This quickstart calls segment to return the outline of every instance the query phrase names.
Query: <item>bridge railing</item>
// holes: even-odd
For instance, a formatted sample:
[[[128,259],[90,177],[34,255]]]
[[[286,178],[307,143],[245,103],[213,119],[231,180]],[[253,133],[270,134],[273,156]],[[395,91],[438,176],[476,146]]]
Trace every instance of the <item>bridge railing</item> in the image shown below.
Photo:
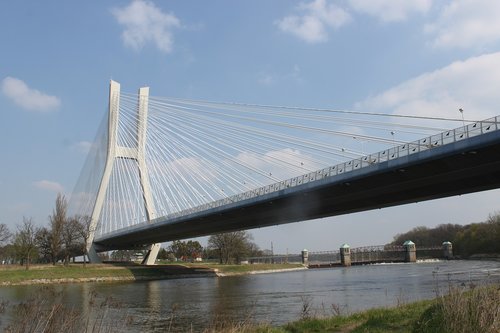
[[[473,123],[451,130],[450,130],[415,141],[387,149],[382,151],[318,170],[245,192],[207,203],[188,209],[166,215],[167,218],[175,218],[207,210],[250,199],[271,193],[298,186],[308,183],[360,169],[371,165],[396,159],[403,156],[407,156],[431,149],[448,144],[463,140],[500,129],[500,116]]]

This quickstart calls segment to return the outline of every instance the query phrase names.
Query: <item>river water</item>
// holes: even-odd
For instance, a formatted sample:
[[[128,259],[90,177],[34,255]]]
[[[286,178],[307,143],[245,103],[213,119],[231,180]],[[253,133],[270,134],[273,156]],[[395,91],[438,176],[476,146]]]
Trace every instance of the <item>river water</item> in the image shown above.
[[[51,287],[51,292],[47,292],[46,287],[38,286],[17,286],[0,288],[0,299],[16,304],[42,292],[48,303],[61,302],[67,306],[83,311],[89,311],[89,304],[93,304],[95,314],[97,302],[111,297],[117,303],[110,308],[105,307],[96,311],[106,311],[106,316],[121,319],[129,317],[129,325],[122,331],[139,332],[191,331],[199,331],[220,321],[240,321],[263,322],[277,325],[299,319],[305,305],[309,306],[311,315],[330,315],[337,311],[345,313],[381,306],[393,306],[399,303],[432,298],[438,293],[444,293],[450,284],[467,287],[471,284],[500,283],[500,262],[490,261],[436,261],[411,264],[385,264],[323,269],[314,269],[289,272],[226,277],[220,278],[204,277],[141,282],[68,284]],[[3,327],[13,319],[8,310],[3,316]]]

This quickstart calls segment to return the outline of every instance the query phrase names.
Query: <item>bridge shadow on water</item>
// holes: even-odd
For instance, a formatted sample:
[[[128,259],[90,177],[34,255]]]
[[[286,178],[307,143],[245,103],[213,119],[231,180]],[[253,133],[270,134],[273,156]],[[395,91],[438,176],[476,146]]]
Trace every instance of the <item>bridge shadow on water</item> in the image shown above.
[[[174,278],[191,277],[197,277],[216,276],[215,272],[213,269],[205,267],[190,267],[178,264],[143,265],[135,262],[117,261],[106,261],[103,263],[120,268],[124,268],[129,270],[136,280],[150,280]]]

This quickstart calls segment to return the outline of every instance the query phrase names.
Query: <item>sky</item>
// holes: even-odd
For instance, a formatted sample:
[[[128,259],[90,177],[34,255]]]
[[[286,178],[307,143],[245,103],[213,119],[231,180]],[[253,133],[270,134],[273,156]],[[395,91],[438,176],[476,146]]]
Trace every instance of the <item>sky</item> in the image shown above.
[[[352,109],[374,112],[457,117],[458,108],[463,108],[465,118],[478,120],[499,115],[500,95],[500,2],[493,0],[465,0],[445,1],[423,0],[325,0],[303,1],[278,0],[230,1],[78,1],[2,1],[0,8],[0,222],[14,230],[24,217],[31,218],[39,225],[45,225],[53,209],[57,193],[71,194],[99,125],[107,111],[109,79],[120,81],[123,91],[134,92],[141,86],[150,86],[152,95],[207,100],[324,108]],[[500,210],[500,190],[484,192],[354,214],[252,230],[254,241],[262,248],[274,247],[274,253],[297,252],[304,248],[313,251],[338,249],[344,242],[356,246],[383,244],[391,241],[394,235],[422,225],[431,227],[444,223],[464,224],[483,221],[492,213]]]

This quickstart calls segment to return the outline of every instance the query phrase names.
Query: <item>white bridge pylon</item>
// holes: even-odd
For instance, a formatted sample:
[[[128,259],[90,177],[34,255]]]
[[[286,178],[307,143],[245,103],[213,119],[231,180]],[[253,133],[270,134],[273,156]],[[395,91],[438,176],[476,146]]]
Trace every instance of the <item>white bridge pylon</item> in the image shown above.
[[[115,160],[118,159],[128,159],[136,161],[138,166],[140,185],[142,190],[144,206],[148,222],[157,217],[151,190],[147,166],[145,160],[145,150],[147,130],[148,107],[149,97],[149,87],[139,88],[138,101],[137,134],[137,146],[133,147],[126,147],[118,145],[117,135],[120,104],[120,84],[114,81],[110,81],[109,100],[109,109],[107,155],[103,174],[92,213],[91,219],[90,233],[86,244],[90,262],[97,263],[101,261],[95,249],[94,244],[95,231],[102,211]],[[142,264],[150,265],[155,264],[158,253],[160,249],[160,243],[150,244]]]

